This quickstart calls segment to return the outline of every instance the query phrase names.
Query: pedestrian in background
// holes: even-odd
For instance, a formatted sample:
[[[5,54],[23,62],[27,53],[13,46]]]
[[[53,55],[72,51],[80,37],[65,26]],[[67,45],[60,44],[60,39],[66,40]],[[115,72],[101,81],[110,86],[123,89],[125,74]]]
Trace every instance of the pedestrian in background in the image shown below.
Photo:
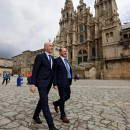
[[[77,78],[79,81],[79,74],[77,74]]]
[[[2,83],[3,85],[6,80],[6,86],[8,82],[8,73],[6,71],[3,75],[3,81]]]
[[[76,82],[77,78],[77,74],[74,74],[74,79]]]
[[[27,73],[27,78],[28,84],[31,84],[31,79],[32,73],[30,72]]]
[[[21,86],[23,83],[23,79],[21,75],[20,74],[17,78],[17,86]]]

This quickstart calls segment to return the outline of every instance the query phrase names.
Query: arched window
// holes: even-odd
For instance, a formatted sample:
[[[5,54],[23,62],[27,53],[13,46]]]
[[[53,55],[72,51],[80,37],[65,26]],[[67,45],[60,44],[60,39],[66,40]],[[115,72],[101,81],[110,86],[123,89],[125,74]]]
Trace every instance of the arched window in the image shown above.
[[[128,34],[124,34],[124,39],[127,39],[128,38]]]
[[[84,31],[83,30],[83,26],[82,24],[79,28],[80,32]]]
[[[106,33],[106,38],[109,38],[109,33]]]
[[[73,43],[72,39],[71,41],[71,45]]]
[[[113,37],[113,32],[110,32],[110,37]]]
[[[95,57],[96,56],[95,53],[95,48],[93,46],[92,51],[92,56]]]
[[[78,54],[78,55],[82,55],[82,50],[80,50]]]
[[[83,54],[87,54],[87,51],[85,50],[83,50]]]
[[[67,12],[67,19],[69,15]]]
[[[82,62],[82,57],[78,57],[78,64]]]
[[[83,43],[84,41],[83,35],[80,35],[80,43]]]
[[[80,13],[82,13],[83,9],[80,9]]]
[[[87,51],[85,50],[80,50],[78,53],[78,64],[83,62],[87,62],[88,54],[87,56]]]
[[[92,33],[92,39],[96,38],[95,37],[94,33],[93,35]]]

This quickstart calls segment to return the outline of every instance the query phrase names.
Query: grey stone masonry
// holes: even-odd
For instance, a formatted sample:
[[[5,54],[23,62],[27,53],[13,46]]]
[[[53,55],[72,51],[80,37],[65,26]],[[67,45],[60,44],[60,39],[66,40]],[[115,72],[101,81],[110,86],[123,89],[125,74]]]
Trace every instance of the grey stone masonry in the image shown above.
[[[49,102],[50,110],[52,114],[55,125],[59,130],[130,130],[130,81],[126,80],[78,80],[75,82],[74,80],[71,89],[71,98],[66,102],[65,107],[68,119],[70,120],[70,123],[68,124],[63,123],[60,119],[60,113],[57,114],[54,109],[52,103],[59,98],[58,92],[52,88],[49,94]],[[32,118],[35,108],[39,98],[37,90],[34,94],[30,92],[30,86],[26,84],[27,82],[26,78],[24,78],[24,84],[20,87],[16,87],[16,77],[11,77],[11,81],[6,85],[1,85],[2,77],[0,77],[0,130],[6,130],[4,129],[13,130],[47,130],[48,128],[45,120],[41,111],[40,117],[43,123],[39,125],[35,123]]]

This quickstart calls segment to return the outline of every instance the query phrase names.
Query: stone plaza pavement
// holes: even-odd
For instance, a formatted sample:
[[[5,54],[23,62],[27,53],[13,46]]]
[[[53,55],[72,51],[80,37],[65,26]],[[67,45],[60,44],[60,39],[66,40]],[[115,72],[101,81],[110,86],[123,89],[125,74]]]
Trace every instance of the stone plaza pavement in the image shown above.
[[[60,130],[130,130],[130,81],[126,80],[127,81],[121,80],[79,80],[75,82],[73,80],[73,84],[71,87],[72,92],[71,93],[71,97],[66,103],[66,110],[67,116],[70,120],[69,124],[62,123],[60,119],[60,114],[55,112],[53,107],[52,102],[58,99],[58,92],[52,88],[49,94],[49,102],[50,110],[52,114],[54,121],[56,127]],[[34,122],[32,118],[35,107],[37,102],[39,98],[38,96],[38,92],[34,93],[34,94],[29,91],[29,87],[26,83],[26,78],[24,78],[24,84],[20,87],[16,87],[16,77],[11,77],[11,81],[6,85],[1,85],[2,77],[0,77],[0,130],[6,130],[4,129],[13,130],[48,130],[48,128],[44,118],[41,112],[40,116],[43,123],[39,125]]]

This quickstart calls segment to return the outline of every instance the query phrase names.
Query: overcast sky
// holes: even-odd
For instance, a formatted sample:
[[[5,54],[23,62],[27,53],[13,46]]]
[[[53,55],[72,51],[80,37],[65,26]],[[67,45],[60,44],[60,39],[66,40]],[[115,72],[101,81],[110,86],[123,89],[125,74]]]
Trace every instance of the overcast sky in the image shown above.
[[[64,6],[65,0],[0,0],[0,56],[9,57],[11,57],[19,54],[26,50],[31,50],[31,51],[43,48],[43,44],[50,38],[52,42],[54,38],[58,32],[59,28],[59,20],[61,17],[61,10]],[[118,7],[118,11],[120,15],[120,18],[122,23],[125,21],[130,21],[130,0],[116,0],[117,2]],[[88,5],[86,6],[90,6],[90,10],[94,15],[94,1],[96,0],[84,0],[84,2]],[[73,0],[73,2],[75,10],[77,9],[77,5],[79,4],[79,0]]]

